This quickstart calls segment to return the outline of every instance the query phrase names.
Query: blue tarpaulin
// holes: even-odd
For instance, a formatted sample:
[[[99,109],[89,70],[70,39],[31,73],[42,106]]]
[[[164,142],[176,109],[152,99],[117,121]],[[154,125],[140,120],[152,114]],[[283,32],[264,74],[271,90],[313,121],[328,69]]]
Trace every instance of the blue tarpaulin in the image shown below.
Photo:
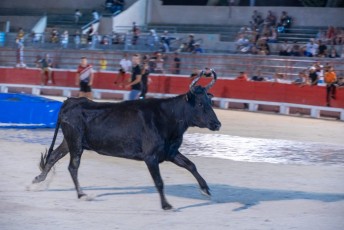
[[[52,128],[56,126],[59,111],[62,104],[62,102],[49,99],[42,97],[31,95],[24,94],[4,93],[0,93],[0,127],[21,128]]]

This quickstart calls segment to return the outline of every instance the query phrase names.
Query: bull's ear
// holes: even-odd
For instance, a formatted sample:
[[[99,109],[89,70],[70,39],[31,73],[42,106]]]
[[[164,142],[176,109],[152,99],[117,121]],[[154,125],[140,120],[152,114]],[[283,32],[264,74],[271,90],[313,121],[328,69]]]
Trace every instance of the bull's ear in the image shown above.
[[[208,93],[207,93],[208,96],[211,100],[214,96],[215,95]]]

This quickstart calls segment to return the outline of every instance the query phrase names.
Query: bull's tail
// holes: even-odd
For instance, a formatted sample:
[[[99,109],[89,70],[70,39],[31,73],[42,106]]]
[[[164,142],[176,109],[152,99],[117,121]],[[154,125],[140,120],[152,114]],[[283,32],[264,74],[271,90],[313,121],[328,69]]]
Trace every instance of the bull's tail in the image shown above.
[[[42,152],[41,154],[41,158],[39,166],[40,170],[43,171],[48,160],[53,150],[55,143],[57,135],[59,130],[60,124],[60,119],[58,119],[55,129],[55,130],[52,142],[48,152],[47,153],[47,149],[44,154]]]

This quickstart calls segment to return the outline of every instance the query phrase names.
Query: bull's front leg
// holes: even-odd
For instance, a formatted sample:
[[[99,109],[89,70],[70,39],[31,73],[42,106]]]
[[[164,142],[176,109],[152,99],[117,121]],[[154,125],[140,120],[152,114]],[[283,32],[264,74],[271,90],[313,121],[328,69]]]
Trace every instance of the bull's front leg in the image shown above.
[[[162,209],[167,210],[173,209],[172,208],[172,207],[167,201],[164,194],[164,186],[163,181],[161,177],[158,160],[153,159],[149,159],[151,160],[146,160],[145,162],[154,181],[156,187],[158,191],[160,196]]]
[[[179,166],[184,168],[191,172],[198,182],[202,193],[209,196],[211,195],[209,191],[210,190],[206,182],[198,172],[196,167],[195,164],[186,157],[179,152],[170,160],[170,161],[174,163]]]

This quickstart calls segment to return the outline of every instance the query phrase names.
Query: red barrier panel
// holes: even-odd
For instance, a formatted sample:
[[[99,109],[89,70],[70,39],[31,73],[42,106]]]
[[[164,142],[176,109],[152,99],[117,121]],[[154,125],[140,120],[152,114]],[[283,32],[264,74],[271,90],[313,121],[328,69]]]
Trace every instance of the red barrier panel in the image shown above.
[[[211,88],[210,93],[217,97],[245,99],[267,101],[281,102],[301,104],[316,105],[322,106],[326,105],[326,87],[320,86],[301,86],[269,82],[250,82],[226,79],[218,79],[217,83]],[[166,93],[177,94],[186,93],[192,80],[189,76],[159,75],[152,74],[150,77],[152,81],[149,87],[149,92],[156,93]],[[41,83],[40,70],[35,69],[0,68],[0,83],[31,84],[39,85]],[[103,89],[125,89],[113,83],[116,78],[117,73],[113,72],[96,72],[95,75],[93,87]],[[62,86],[75,87],[75,71],[61,70],[53,71],[56,86]],[[344,88],[337,88],[336,100],[331,100],[331,107],[344,108]],[[205,85],[209,83],[212,79],[202,78],[198,84]],[[127,75],[127,79],[131,76]]]

